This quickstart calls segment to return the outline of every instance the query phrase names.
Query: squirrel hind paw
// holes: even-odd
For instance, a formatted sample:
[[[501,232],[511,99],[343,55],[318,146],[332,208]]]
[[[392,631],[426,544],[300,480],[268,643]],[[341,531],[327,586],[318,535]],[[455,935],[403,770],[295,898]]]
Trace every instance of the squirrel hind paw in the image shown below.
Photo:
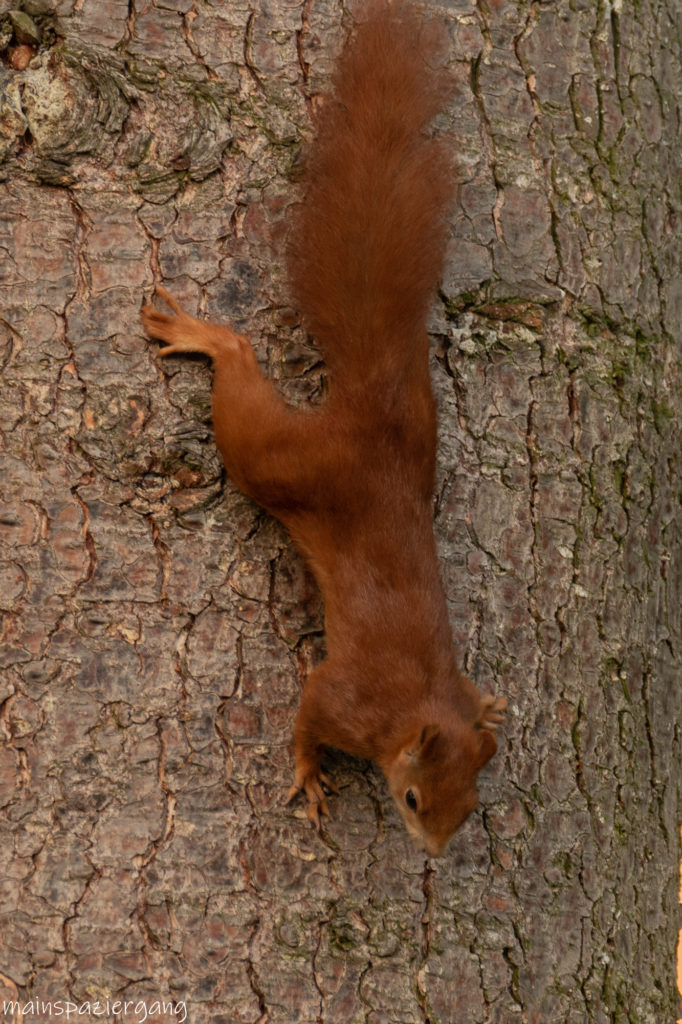
[[[183,315],[185,312],[180,304],[171,293],[166,290],[162,285],[157,284],[155,290],[157,295],[178,315]]]
[[[141,316],[143,327],[146,332],[150,337],[173,344],[177,342],[177,318],[159,311],[153,306],[149,305],[145,305],[141,312]],[[169,354],[164,351],[163,354]]]

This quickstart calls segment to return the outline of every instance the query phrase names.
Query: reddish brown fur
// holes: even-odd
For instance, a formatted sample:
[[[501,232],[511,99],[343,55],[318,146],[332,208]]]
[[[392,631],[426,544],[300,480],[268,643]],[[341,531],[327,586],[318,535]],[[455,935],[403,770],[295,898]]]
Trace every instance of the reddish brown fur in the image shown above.
[[[444,103],[451,84],[446,70],[428,66],[442,57],[443,37],[438,26],[408,6],[375,2],[367,6],[354,38],[342,53],[334,77],[334,91],[323,107],[315,142],[308,159],[306,197],[291,242],[290,274],[294,295],[333,372],[336,385],[347,382],[367,392],[387,379],[397,386],[407,374],[404,360],[417,361],[423,368],[426,340],[423,321],[441,271],[446,237],[445,213],[452,197],[452,174],[443,144],[422,132]]]
[[[438,854],[476,803],[476,773],[497,748],[493,733],[506,702],[484,697],[458,670],[439,573],[432,523],[436,430],[435,406],[430,387],[425,317],[442,265],[450,172],[441,147],[422,133],[443,102],[444,76],[432,68],[440,46],[436,30],[411,8],[378,0],[370,6],[338,63],[333,97],[325,106],[307,169],[307,195],[293,234],[289,271],[299,306],[322,348],[331,372],[330,398],[314,412],[288,409],[259,371],[250,343],[230,329],[200,322],[187,315],[163,289],[157,289],[177,315],[171,317],[147,306],[142,314],[147,332],[169,343],[162,353],[200,350],[214,359],[213,411],[216,439],[228,472],[239,487],[283,521],[314,570],[325,599],[328,658],[306,681],[295,729],[296,773],[290,796],[304,789],[313,821],[326,810],[319,756],[326,745],[378,762],[409,828],[431,854]]]

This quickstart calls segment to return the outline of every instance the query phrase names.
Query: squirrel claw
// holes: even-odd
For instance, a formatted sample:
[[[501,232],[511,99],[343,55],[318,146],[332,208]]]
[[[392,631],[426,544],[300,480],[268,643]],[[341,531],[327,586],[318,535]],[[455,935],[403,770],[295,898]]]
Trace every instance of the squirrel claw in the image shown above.
[[[507,699],[503,697],[496,698],[491,695],[484,695],[482,702],[482,710],[480,723],[483,727],[495,731],[503,721],[507,706]]]
[[[325,799],[322,799],[319,803],[311,802],[306,809],[306,814],[308,818],[312,823],[318,833],[321,831],[321,826],[320,813],[324,815],[329,816],[328,806]]]
[[[339,789],[335,784],[327,775],[320,772],[318,776],[321,783],[325,786],[327,790],[336,795],[339,795]]]
[[[156,294],[178,315],[186,315],[185,312],[178,301],[174,297],[171,293],[166,290],[162,285],[158,284],[156,286]]]
[[[333,793],[338,794],[338,789],[332,781],[320,772],[313,776],[299,780],[298,776],[287,792],[285,800],[285,805],[290,803],[299,792],[304,791],[308,801],[306,815],[319,833],[321,827],[320,814],[331,818],[324,790],[322,789],[323,785]]]

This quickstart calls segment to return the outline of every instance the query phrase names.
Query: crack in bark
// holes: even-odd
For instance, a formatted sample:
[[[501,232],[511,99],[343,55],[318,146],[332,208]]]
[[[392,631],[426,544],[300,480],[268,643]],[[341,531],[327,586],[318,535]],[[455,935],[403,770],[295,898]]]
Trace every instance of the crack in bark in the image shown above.
[[[264,92],[264,85],[254,63],[252,54],[253,38],[253,29],[256,13],[252,10],[247,19],[244,36],[244,45],[243,52],[244,64],[249,74],[253,80],[259,91]]]

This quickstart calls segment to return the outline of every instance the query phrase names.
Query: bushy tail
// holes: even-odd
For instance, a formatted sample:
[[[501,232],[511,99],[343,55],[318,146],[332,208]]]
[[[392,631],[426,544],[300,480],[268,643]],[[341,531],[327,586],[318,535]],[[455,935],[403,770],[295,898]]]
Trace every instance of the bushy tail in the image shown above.
[[[402,348],[406,357],[418,331],[423,333],[428,304],[439,281],[446,239],[445,217],[453,190],[451,167],[442,144],[424,133],[431,119],[442,107],[450,89],[448,72],[436,66],[443,53],[444,30],[401,1],[372,0],[344,49],[335,72],[332,95],[323,106],[314,143],[305,166],[306,195],[293,228],[288,263],[293,296],[307,326],[320,345],[334,377],[352,379],[380,363],[387,345]]]

